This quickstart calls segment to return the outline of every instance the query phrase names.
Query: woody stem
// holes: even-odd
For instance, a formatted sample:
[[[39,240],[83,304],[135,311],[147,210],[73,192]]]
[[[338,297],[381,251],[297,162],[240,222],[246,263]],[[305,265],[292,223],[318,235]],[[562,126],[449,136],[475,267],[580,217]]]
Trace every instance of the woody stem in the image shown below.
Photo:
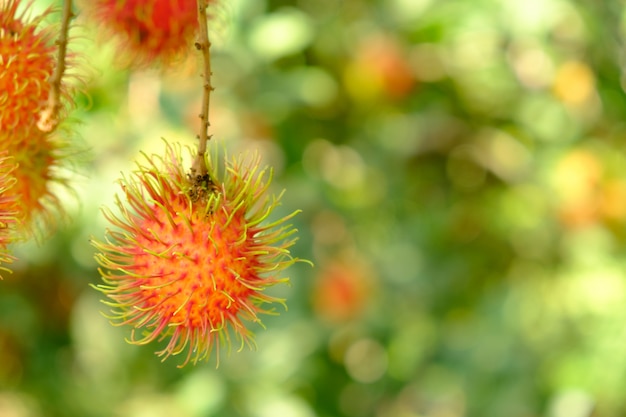
[[[68,39],[68,34],[70,21],[73,16],[71,0],[63,0],[61,28],[58,39],[55,42],[58,55],[55,69],[49,80],[50,86],[47,107],[42,110],[38,124],[39,129],[45,132],[49,132],[55,129],[59,122],[59,111],[61,107],[61,81],[66,68],[66,59]]]
[[[208,131],[210,125],[209,118],[210,95],[213,88],[211,82],[211,62],[210,49],[211,45],[208,34],[207,15],[206,9],[208,5],[207,0],[197,0],[198,13],[199,33],[198,39],[194,46],[201,52],[203,59],[203,92],[201,110],[199,116],[201,123],[200,131],[198,137],[198,153],[192,167],[192,174],[199,176],[205,176],[208,172],[205,156],[207,143],[211,136]]]

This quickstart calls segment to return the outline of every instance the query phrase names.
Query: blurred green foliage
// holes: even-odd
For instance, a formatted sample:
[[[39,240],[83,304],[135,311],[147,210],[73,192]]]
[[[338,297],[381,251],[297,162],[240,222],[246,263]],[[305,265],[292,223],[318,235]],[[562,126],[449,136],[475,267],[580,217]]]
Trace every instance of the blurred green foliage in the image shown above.
[[[240,0],[223,2],[214,13],[214,94],[211,111],[213,138],[232,152],[257,147],[276,171],[274,190],[286,189],[283,211],[304,210],[295,220],[301,236],[293,254],[313,260],[316,266],[298,265],[291,269],[292,287],[272,290],[288,299],[289,312],[264,320],[268,330],[256,329],[258,350],[222,356],[218,370],[211,363],[179,369],[152,356],[156,346],[132,347],[124,344],[125,329],[112,328],[102,316],[97,294],[87,286],[99,280],[88,236],[102,236],[105,225],[97,207],[111,203],[120,171],[128,171],[139,151],[161,152],[162,138],[193,145],[200,95],[196,66],[184,64],[179,71],[129,73],[112,66],[114,51],[91,42],[97,36],[86,27],[76,44],[89,61],[87,90],[76,116],[78,129],[93,157],[85,176],[76,176],[78,199],[67,201],[72,220],[47,242],[16,248],[20,261],[0,292],[0,415],[14,417],[168,416],[335,417],[534,417],[606,417],[626,414],[626,232],[626,102],[624,94],[626,16],[622,2],[581,0]]]

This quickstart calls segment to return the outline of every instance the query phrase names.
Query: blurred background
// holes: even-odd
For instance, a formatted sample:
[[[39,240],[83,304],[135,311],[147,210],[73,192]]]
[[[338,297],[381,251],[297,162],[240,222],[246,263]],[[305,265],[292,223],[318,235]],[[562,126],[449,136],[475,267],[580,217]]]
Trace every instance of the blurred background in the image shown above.
[[[281,211],[303,210],[295,220],[300,239],[292,254],[313,261],[315,268],[300,263],[288,270],[293,285],[269,291],[287,298],[288,312],[263,320],[268,329],[256,328],[258,349],[222,356],[218,370],[213,361],[177,370],[177,358],[163,363],[152,354],[160,346],[133,347],[124,342],[129,329],[112,327],[100,313],[106,310],[90,285],[100,282],[89,237],[102,237],[106,224],[98,208],[112,203],[120,173],[130,171],[139,152],[162,153],[166,141],[194,145],[200,97],[198,70],[193,62],[171,71],[128,72],[111,65],[116,52],[92,41],[96,36],[87,24],[75,46],[86,56],[88,83],[74,116],[89,164],[72,180],[77,196],[66,198],[69,218],[51,239],[15,248],[20,260],[0,286],[0,417],[367,417],[605,417],[626,415],[626,131],[625,69],[626,9],[618,0],[222,0],[212,24],[214,86],[211,111],[213,140],[233,152],[258,148],[275,171],[274,193],[286,189]],[[37,0],[37,8],[53,2]]]

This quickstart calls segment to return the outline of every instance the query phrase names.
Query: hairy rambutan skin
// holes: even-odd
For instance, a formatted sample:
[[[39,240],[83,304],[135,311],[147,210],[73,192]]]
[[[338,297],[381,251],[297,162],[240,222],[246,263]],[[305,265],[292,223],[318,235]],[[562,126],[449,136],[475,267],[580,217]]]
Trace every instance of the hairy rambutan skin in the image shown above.
[[[6,140],[6,133],[16,129],[28,129],[30,125],[36,122],[41,111],[45,107],[50,89],[48,81],[54,70],[55,60],[54,34],[50,28],[40,30],[38,26],[49,12],[43,14],[34,19],[26,19],[29,4],[18,14],[19,0],[4,0],[0,4],[0,140]]]
[[[117,48],[121,53],[117,58],[127,66],[140,68],[156,64],[165,66],[178,60],[189,49],[198,30],[197,6],[195,0],[94,0],[85,3],[86,12],[94,17],[91,19],[100,22],[105,32],[117,39]]]
[[[15,184],[6,192],[17,200],[16,208],[18,215],[22,220],[18,226],[17,234],[23,236],[30,235],[34,230],[33,222],[38,221],[47,227],[53,226],[57,215],[62,212],[62,203],[53,190],[53,185],[68,186],[68,180],[58,173],[70,153],[69,146],[57,134],[40,131],[35,125],[25,131],[21,130],[17,133],[21,137],[13,139],[10,134],[5,142],[0,141],[0,151],[6,151],[13,159],[17,165],[12,174],[15,179]]]
[[[43,238],[55,230],[59,220],[65,219],[64,197],[71,196],[74,191],[71,182],[72,173],[82,163],[77,159],[82,150],[66,138],[72,134],[64,127],[51,132],[44,132],[34,126],[27,130],[23,129],[11,131],[0,139],[0,154],[5,151],[17,165],[12,172],[15,183],[6,193],[17,200],[16,205],[17,217],[21,220],[12,228],[16,238]],[[68,193],[59,194],[61,190]]]
[[[100,251],[96,256],[104,284],[95,286],[109,298],[104,303],[113,308],[111,319],[113,324],[133,326],[129,343],[141,345],[157,340],[170,339],[165,348],[156,353],[164,358],[186,352],[182,365],[208,358],[214,347],[219,361],[219,345],[224,344],[230,347],[232,337],[243,347],[253,344],[253,336],[246,326],[246,322],[262,323],[258,314],[275,314],[274,310],[264,308],[263,304],[285,301],[265,294],[264,289],[275,284],[288,282],[288,278],[279,276],[282,271],[295,262],[288,249],[297,240],[290,237],[297,231],[287,222],[297,212],[269,224],[263,224],[277,205],[281,197],[266,196],[271,174],[267,168],[259,169],[259,157],[226,159],[224,168],[218,171],[214,157],[206,157],[210,176],[203,178],[192,178],[183,172],[179,150],[168,145],[165,157],[144,155],[147,163],[138,165],[130,178],[122,178],[123,199],[115,196],[120,215],[106,209],[103,213],[116,230],[107,230],[105,242],[94,241],[93,245]]]
[[[48,109],[51,90],[51,78],[57,65],[57,46],[58,26],[43,21],[53,13],[54,9],[48,9],[34,17],[32,11],[32,1],[0,0],[0,153],[5,152],[12,157],[17,166],[12,173],[16,181],[6,193],[17,200],[17,215],[21,220],[14,229],[15,234],[20,237],[29,236],[38,228],[34,227],[35,221],[49,229],[56,219],[57,214],[62,213],[60,200],[52,191],[56,185],[68,183],[59,173],[64,165],[68,165],[70,155],[73,151],[62,137],[69,133],[67,124],[59,128],[56,123],[65,120],[65,112],[72,102],[71,95],[73,89],[69,88],[64,76],[59,84],[58,107],[52,117],[56,124],[48,131],[41,131],[38,125],[42,116]],[[77,56],[71,53],[64,61],[67,66],[73,64]],[[71,77],[80,80],[77,76]]]
[[[9,252],[8,245],[14,242],[14,236],[11,230],[20,222],[17,204],[18,202],[15,194],[11,193],[16,181],[13,173],[17,165],[12,157],[7,156],[6,152],[0,153],[0,274],[2,271],[11,272],[5,265],[13,262],[15,259]]]

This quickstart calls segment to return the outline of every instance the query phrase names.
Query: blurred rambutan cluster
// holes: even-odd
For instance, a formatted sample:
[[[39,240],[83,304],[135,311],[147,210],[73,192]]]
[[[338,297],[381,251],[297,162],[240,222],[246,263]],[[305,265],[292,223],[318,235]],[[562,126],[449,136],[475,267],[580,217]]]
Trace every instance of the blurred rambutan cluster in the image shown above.
[[[113,324],[132,326],[130,343],[141,344],[168,339],[166,345],[157,353],[165,358],[184,352],[183,364],[208,358],[222,344],[253,345],[252,333],[246,326],[249,322],[260,323],[259,314],[274,314],[269,304],[282,301],[263,292],[268,287],[289,281],[280,273],[296,261],[289,253],[296,231],[288,222],[298,211],[276,220],[272,214],[281,197],[267,194],[272,170],[259,165],[260,157],[255,155],[219,156],[223,147],[207,149],[209,96],[212,91],[207,9],[211,0],[95,0],[83,3],[87,19],[106,39],[111,41],[130,71],[148,66],[173,68],[178,57],[200,55],[203,70],[201,121],[198,148],[191,151],[193,163],[185,169],[180,146],[166,143],[164,156],[146,155],[133,173],[121,178],[122,195],[116,197],[117,211],[103,210],[111,228],[106,231],[104,240],[92,239],[103,282],[93,286],[107,297],[105,303],[113,308],[110,318]],[[61,199],[52,191],[54,183],[67,183],[58,170],[66,163],[68,130],[64,124],[73,102],[73,90],[68,87],[66,69],[75,61],[68,52],[69,26],[73,13],[71,0],[63,0],[60,25],[51,22],[59,11],[50,8],[34,17],[30,1],[0,0],[0,170],[0,270],[13,260],[8,248],[15,241],[32,237],[33,225],[43,218],[45,225],[53,223],[55,211],[62,208]]]
[[[0,246],[6,253],[11,243],[33,237],[36,226],[45,226],[39,230],[50,229],[62,205],[53,190],[53,184],[64,184],[67,180],[59,173],[61,167],[67,164],[67,150],[70,146],[68,138],[68,129],[64,124],[67,111],[72,105],[71,90],[56,69],[66,67],[65,53],[62,57],[63,65],[59,65],[60,42],[57,34],[64,31],[55,24],[48,24],[47,20],[58,13],[50,8],[33,17],[32,3],[16,0],[1,0],[0,5],[0,139],[0,231]],[[13,260],[12,256],[8,255],[0,258],[3,263]],[[56,71],[58,76],[58,82],[52,82]],[[44,117],[48,120],[44,127],[41,122]]]

